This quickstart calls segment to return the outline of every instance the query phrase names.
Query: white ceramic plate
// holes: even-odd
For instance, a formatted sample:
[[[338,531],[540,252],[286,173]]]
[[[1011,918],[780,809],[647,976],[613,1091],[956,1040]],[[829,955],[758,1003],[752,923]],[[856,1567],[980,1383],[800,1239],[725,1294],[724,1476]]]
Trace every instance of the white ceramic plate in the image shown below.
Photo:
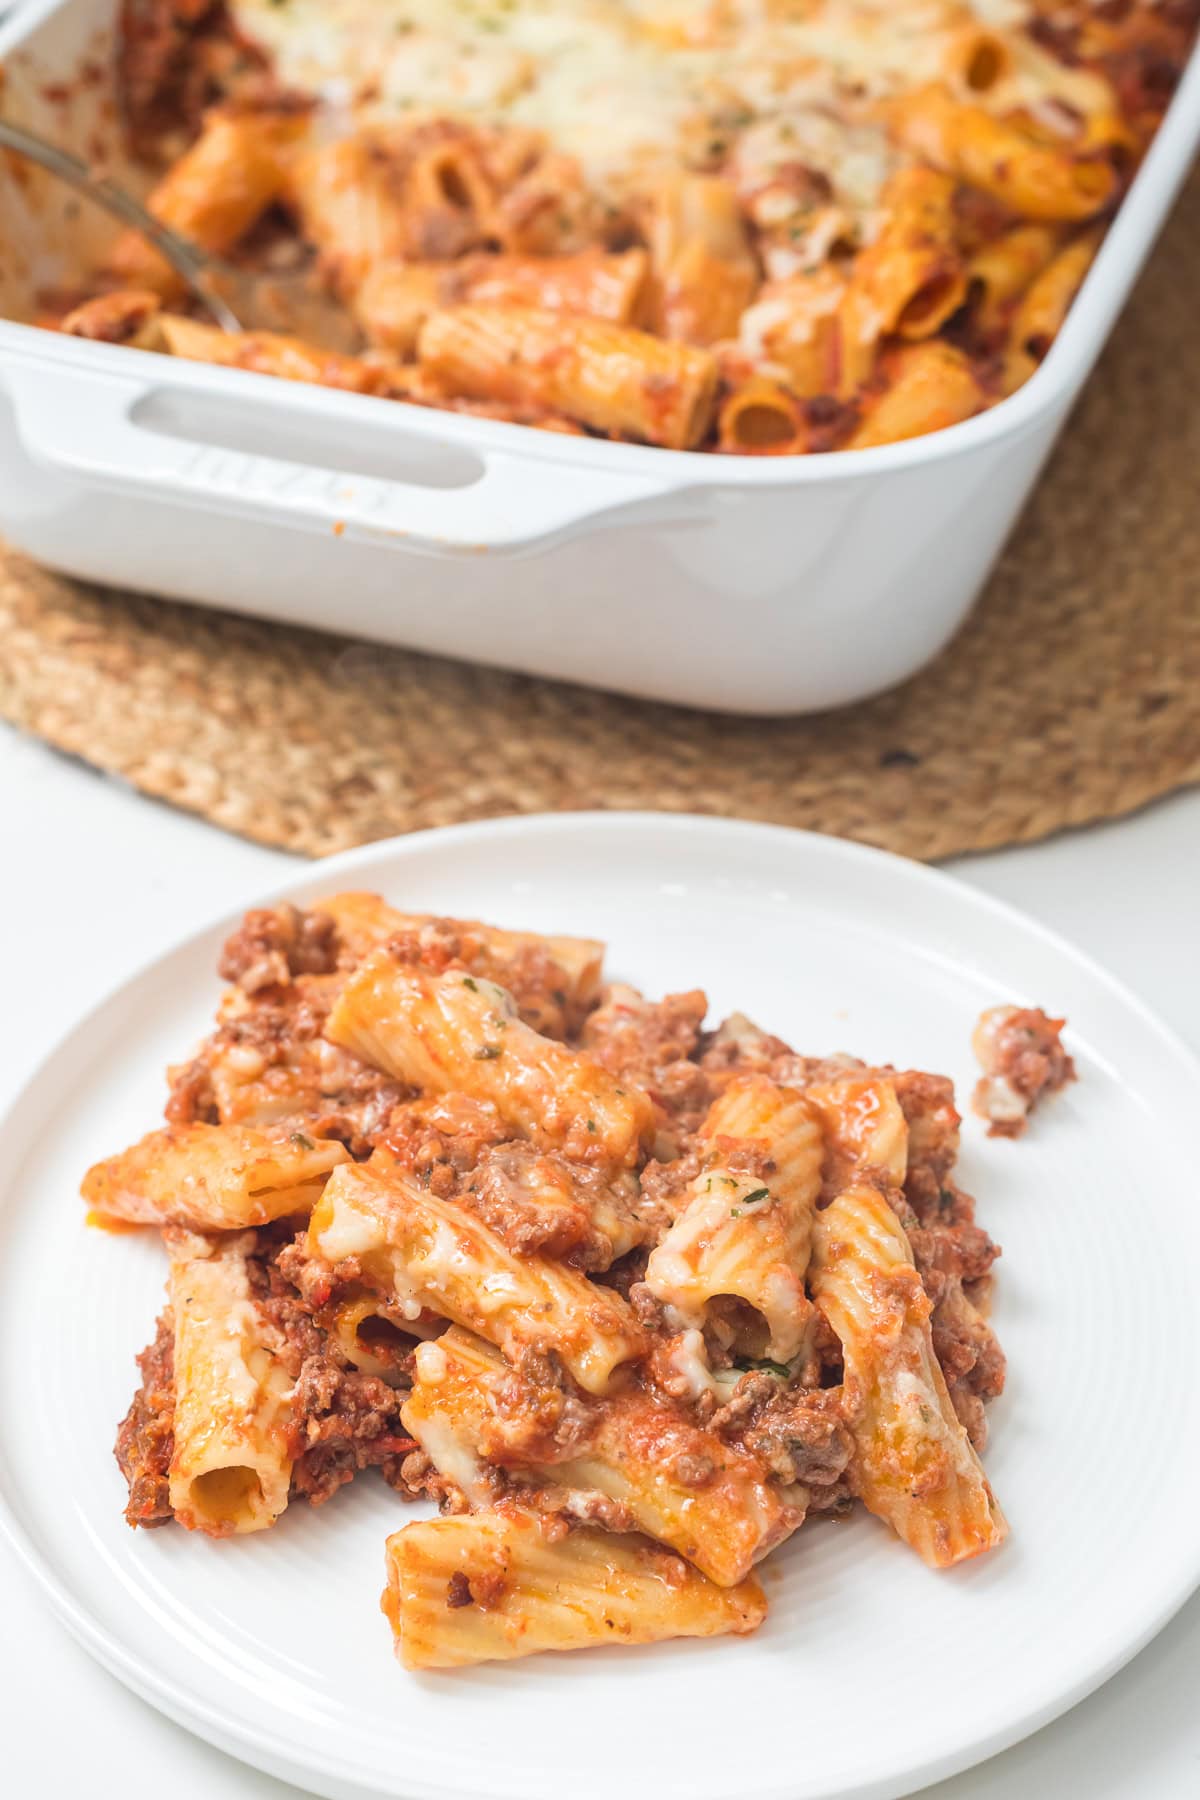
[[[1027,1141],[991,1143],[968,1122],[959,1173],[1003,1247],[994,1320],[1010,1360],[1009,1389],[993,1409],[988,1471],[1013,1526],[1002,1552],[949,1574],[933,1575],[871,1518],[808,1527],[766,1565],[769,1623],[753,1638],[546,1657],[447,1676],[412,1677],[395,1665],[379,1604],[384,1534],[409,1513],[374,1477],[361,1479],[318,1514],[297,1505],[270,1534],[218,1544],[173,1530],[133,1534],[122,1522],[123,1487],[109,1450],[160,1301],[164,1266],[156,1244],[84,1230],[76,1188],[83,1167],[150,1127],[162,1101],[164,1069],[203,1031],[216,997],[217,926],[170,951],[79,1025],[32,1081],[6,1125],[0,1207],[0,1517],[72,1630],[103,1662],[167,1714],[248,1761],[330,1796],[395,1795],[411,1800],[608,1800],[616,1792],[665,1800],[836,1800],[899,1795],[978,1760],[1047,1722],[1109,1676],[1162,1625],[1200,1579],[1200,1386],[1194,1322],[1200,1239],[1191,1124],[1200,1105],[1200,1066],[1134,999],[1068,946],[1013,912],[924,868],[828,839],[712,820],[600,815],[503,822],[417,836],[331,860],[285,890],[301,900],[344,885],[377,887],[401,904],[607,938],[611,970],[656,992],[703,983],[716,1016],[738,1007],[808,1051],[840,1049],[951,1073],[965,1094],[973,1075],[967,1039],[983,1005],[1016,998],[1067,1012],[1081,1081],[1039,1115]]]

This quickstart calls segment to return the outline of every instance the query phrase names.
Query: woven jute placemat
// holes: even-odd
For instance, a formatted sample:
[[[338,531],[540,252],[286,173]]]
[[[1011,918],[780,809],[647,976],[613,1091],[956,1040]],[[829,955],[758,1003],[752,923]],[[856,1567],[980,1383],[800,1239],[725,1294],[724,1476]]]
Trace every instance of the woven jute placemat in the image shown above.
[[[940,660],[903,687],[866,704],[803,720],[741,720],[631,701],[535,679],[244,620],[63,580],[0,548],[0,712],[12,722],[161,798],[263,842],[318,856],[397,832],[508,813],[600,807],[701,811],[819,829],[926,859],[1041,837],[1060,828],[1126,813],[1200,774],[1200,182],[1193,179],[1037,493],[972,619]]]

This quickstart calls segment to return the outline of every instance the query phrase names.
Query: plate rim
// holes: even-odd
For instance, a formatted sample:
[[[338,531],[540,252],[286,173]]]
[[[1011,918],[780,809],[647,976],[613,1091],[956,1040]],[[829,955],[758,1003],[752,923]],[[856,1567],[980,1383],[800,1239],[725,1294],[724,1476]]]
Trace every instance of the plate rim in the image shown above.
[[[1137,1017],[1200,1087],[1200,1054],[1138,994],[1089,953],[1023,909],[973,886],[954,873],[877,847],[812,831],[710,814],[594,810],[505,816],[384,838],[299,865],[277,883],[255,890],[234,910],[223,906],[172,937],[135,968],[114,980],[46,1049],[0,1114],[0,1134],[13,1128],[28,1099],[69,1045],[149,974],[232,922],[248,907],[275,905],[329,873],[331,883],[392,857],[419,856],[436,844],[453,850],[463,844],[582,829],[692,838],[713,835],[792,847],[802,842],[818,855],[880,869],[927,891],[952,892],[976,910],[1012,925],[1062,957]],[[243,1724],[207,1701],[198,1699],[105,1627],[76,1595],[24,1528],[0,1487],[0,1536],[35,1582],[74,1639],[124,1685],[175,1723],[233,1757],[282,1779],[303,1784],[315,1776],[335,1785],[324,1791],[365,1797],[382,1793],[318,1748],[297,1759],[296,1747],[271,1727]],[[962,1773],[1035,1734],[1098,1690],[1142,1651],[1200,1588],[1200,1520],[1192,1542],[1179,1544],[1182,1578],[1167,1601],[1156,1606],[1129,1639],[1046,1701],[969,1743],[838,1789],[839,1800],[886,1800]],[[405,1782],[410,1800],[495,1800],[486,1789],[448,1786],[421,1778]],[[788,1788],[754,1783],[754,1800],[790,1800]]]

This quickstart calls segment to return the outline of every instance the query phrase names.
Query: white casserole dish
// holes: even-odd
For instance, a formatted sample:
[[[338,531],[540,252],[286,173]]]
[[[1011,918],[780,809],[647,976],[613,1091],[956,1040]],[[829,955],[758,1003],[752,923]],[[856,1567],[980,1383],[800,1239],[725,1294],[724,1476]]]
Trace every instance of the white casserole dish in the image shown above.
[[[903,680],[938,652],[966,616],[1126,298],[1200,141],[1200,55],[1194,53],[1179,92],[1060,335],[1035,377],[992,411],[940,433],[885,448],[793,458],[730,458],[563,436],[70,339],[25,325],[36,289],[77,267],[82,238],[106,227],[56,186],[0,166],[0,533],[35,558],[72,574],[272,618],[683,703],[753,714],[813,710],[859,699]],[[45,92],[109,61],[116,0],[26,0],[0,29],[4,113],[79,151],[113,143],[113,100],[99,79],[63,105]]]

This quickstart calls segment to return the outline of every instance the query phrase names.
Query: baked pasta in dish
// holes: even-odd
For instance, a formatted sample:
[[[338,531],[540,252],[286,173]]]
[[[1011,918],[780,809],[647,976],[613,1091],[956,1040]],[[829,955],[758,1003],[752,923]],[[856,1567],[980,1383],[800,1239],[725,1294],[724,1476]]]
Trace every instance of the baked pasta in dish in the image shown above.
[[[210,251],[269,273],[304,267],[357,329],[359,350],[331,352],[285,329],[226,335],[185,312],[174,275],[142,238],[122,237],[76,307],[47,320],[72,333],[409,402],[678,449],[785,455],[882,445],[950,426],[996,404],[1034,373],[1055,337],[1168,102],[1194,34],[1196,0],[237,0],[125,0],[119,56],[126,123],[135,147],[160,168],[152,210]]]
[[[165,1125],[88,1172],[82,1190],[95,1224],[160,1228],[169,1261],[167,1300],[116,1446],[133,1526],[177,1525],[218,1538],[272,1528],[292,1503],[322,1504],[362,1471],[376,1467],[400,1499],[437,1502],[440,1516],[399,1526],[387,1542],[384,1608],[407,1667],[447,1667],[549,1649],[753,1630],[766,1614],[755,1566],[808,1521],[863,1504],[935,1570],[999,1546],[1008,1528],[981,1465],[987,1401],[1002,1390],[1005,1362],[985,1316],[995,1246],[953,1175],[960,1123],[951,1082],[932,1073],[801,1054],[738,1014],[711,1028],[699,989],[652,1001],[624,983],[602,984],[602,944],[401,912],[373,894],[249,912],[220,956],[227,987],[211,1034],[170,1075]]]

